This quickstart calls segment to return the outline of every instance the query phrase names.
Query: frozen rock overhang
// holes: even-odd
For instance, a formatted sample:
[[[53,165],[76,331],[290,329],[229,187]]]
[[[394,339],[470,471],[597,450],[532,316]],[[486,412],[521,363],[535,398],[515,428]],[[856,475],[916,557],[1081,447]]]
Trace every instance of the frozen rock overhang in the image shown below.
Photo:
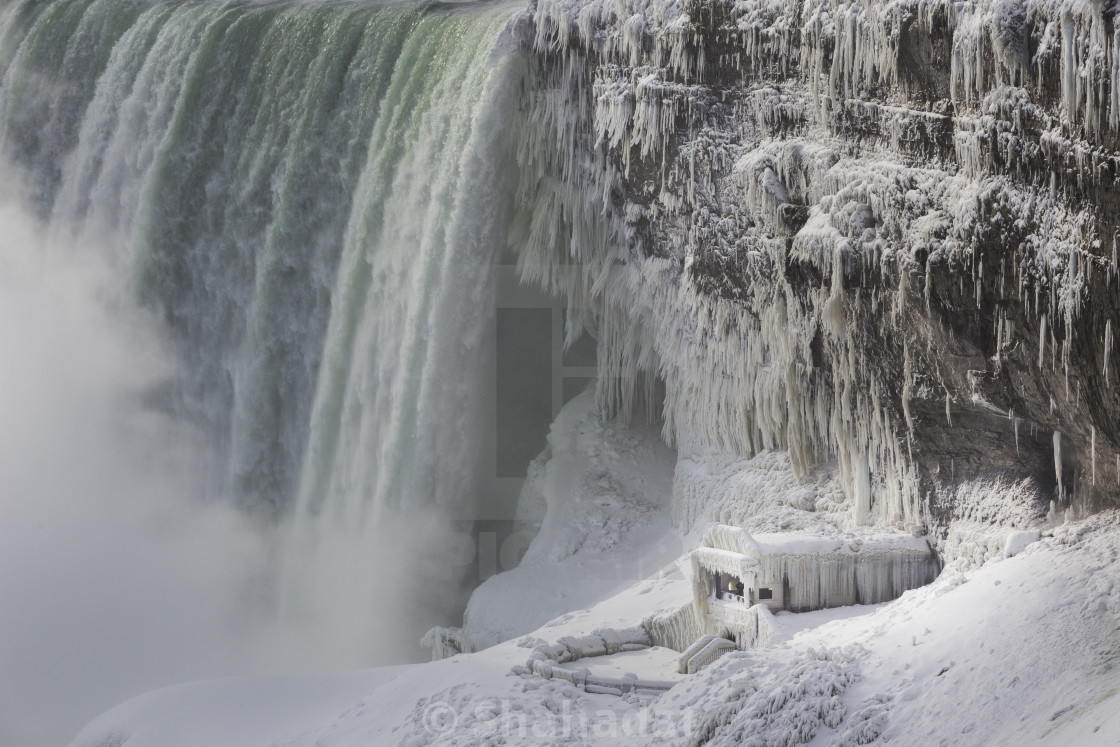
[[[522,275],[566,296],[572,329],[587,324],[599,337],[599,399],[606,409],[626,411],[651,377],[664,380],[666,432],[685,454],[714,446],[749,456],[763,449],[787,449],[798,474],[835,458],[854,506],[853,519],[944,526],[957,517],[987,515],[988,507],[956,499],[964,484],[1030,484],[1013,492],[1027,523],[1053,509],[1093,510],[1115,502],[1120,478],[1120,400],[1114,330],[1120,319],[1116,248],[1120,123],[1120,36],[1115,9],[1100,2],[776,1],[686,2],[539,0],[513,26],[533,62],[525,109],[533,126],[522,133]]]

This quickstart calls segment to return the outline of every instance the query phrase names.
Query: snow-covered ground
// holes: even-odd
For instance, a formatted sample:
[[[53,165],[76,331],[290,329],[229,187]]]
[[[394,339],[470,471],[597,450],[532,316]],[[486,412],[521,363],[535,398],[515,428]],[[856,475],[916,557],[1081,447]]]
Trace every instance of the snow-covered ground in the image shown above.
[[[653,710],[684,711],[698,708],[696,737],[731,745],[754,734],[773,744],[784,730],[814,744],[867,744],[877,739],[899,744],[1115,744],[1120,737],[1114,698],[1120,684],[1119,589],[1120,514],[1110,512],[1077,525],[1064,525],[1014,558],[992,561],[965,574],[949,570],[930,586],[906,593],[898,600],[843,619],[841,610],[818,614],[837,618],[802,631],[777,648],[732,654],[663,697]]]
[[[515,618],[511,630],[547,613],[525,590],[546,581],[565,595],[554,602],[562,614],[481,651],[422,665],[304,678],[260,678],[198,683],[154,692],[124,704],[90,723],[72,747],[173,747],[180,744],[345,747],[360,745],[600,744],[850,745],[876,743],[939,745],[1106,745],[1120,742],[1120,668],[1120,512],[1110,512],[1053,528],[1011,557],[947,568],[935,582],[886,604],[773,616],[778,645],[728,654],[697,675],[673,675],[673,656],[663,648],[582,659],[563,666],[609,677],[632,672],[644,679],[681,679],[671,690],[656,698],[589,694],[566,682],[527,674],[524,666],[534,646],[607,628],[632,628],[652,614],[677,609],[692,598],[685,556],[634,582],[580,584],[584,569],[594,581],[598,562],[632,563],[671,533],[665,515],[669,505],[654,500],[644,525],[616,533],[589,519],[605,507],[593,496],[618,490],[610,474],[643,475],[651,492],[666,479],[641,469],[646,457],[659,457],[644,440],[622,430],[595,430],[576,402],[554,430],[551,448],[570,469],[564,484],[585,486],[560,503],[554,491],[541,538],[521,570],[492,578],[478,598],[487,601],[486,619]],[[804,511],[776,495],[766,513]],[[571,552],[549,557],[561,538],[578,537]],[[477,628],[499,639],[507,636],[492,623]],[[599,468],[604,481],[582,479]],[[821,519],[819,531],[840,531]],[[800,514],[792,523],[804,527],[810,520]]]
[[[533,466],[523,499],[522,519],[541,526],[520,567],[489,579],[474,594],[458,639],[477,651],[426,664],[311,677],[257,678],[204,682],[159,690],[125,703],[87,726],[72,747],[297,746],[540,744],[872,744],[1112,744],[1120,740],[1114,697],[1120,690],[1120,512],[1107,513],[1035,534],[969,524],[969,545],[933,583],[889,603],[772,616],[776,645],[732,653],[695,675],[678,675],[676,653],[660,647],[578,658],[562,666],[597,676],[680,682],[660,696],[591,694],[563,680],[534,675],[525,668],[534,647],[592,635],[605,629],[633,630],[649,617],[669,614],[692,601],[690,551],[711,521],[731,521],[755,533],[793,531],[854,541],[850,507],[829,470],[797,481],[784,452],[763,452],[749,461],[706,452],[680,458],[662,444],[656,428],[599,422],[590,392],[570,401],[552,426],[547,449]]]

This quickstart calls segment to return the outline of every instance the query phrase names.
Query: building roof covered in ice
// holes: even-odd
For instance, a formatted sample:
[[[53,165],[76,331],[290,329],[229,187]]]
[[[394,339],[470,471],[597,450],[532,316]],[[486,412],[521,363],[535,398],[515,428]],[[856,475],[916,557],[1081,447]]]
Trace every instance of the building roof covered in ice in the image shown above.
[[[738,526],[714,525],[707,533],[701,545],[694,553],[694,577],[698,598],[706,596],[714,574],[728,574],[751,588],[776,587],[772,605],[798,611],[857,603],[872,604],[892,600],[907,590],[929,583],[939,571],[939,562],[925,539],[898,532],[872,530],[836,535],[801,533],[769,533],[751,534]]]
[[[757,560],[765,556],[837,556],[897,554],[901,553],[928,556],[930,549],[927,540],[905,533],[880,530],[869,530],[839,535],[824,535],[805,532],[760,533],[752,534],[740,527],[717,524],[710,527],[698,549],[703,556],[718,557],[725,552]],[[715,553],[705,553],[706,550],[715,550]]]

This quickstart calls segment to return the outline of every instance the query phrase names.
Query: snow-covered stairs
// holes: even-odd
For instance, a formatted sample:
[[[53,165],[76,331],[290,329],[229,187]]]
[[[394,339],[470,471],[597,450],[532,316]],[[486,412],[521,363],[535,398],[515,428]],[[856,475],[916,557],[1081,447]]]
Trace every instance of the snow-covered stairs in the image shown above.
[[[697,639],[680,657],[678,671],[683,674],[694,674],[713,662],[726,653],[737,648],[733,641],[715,635],[704,635]]]

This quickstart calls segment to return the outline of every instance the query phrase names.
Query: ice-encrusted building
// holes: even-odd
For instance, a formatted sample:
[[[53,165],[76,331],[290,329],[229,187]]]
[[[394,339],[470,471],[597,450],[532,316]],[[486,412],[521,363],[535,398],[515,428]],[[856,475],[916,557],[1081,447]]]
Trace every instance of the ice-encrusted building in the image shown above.
[[[705,634],[754,638],[758,615],[750,613],[753,606],[764,605],[767,609],[800,612],[857,604],[873,604],[893,600],[907,590],[930,583],[940,571],[940,561],[924,538],[896,532],[868,532],[853,536],[833,537],[797,533],[751,534],[739,527],[716,525],[710,529],[700,547],[692,553],[694,599],[697,615]]]

